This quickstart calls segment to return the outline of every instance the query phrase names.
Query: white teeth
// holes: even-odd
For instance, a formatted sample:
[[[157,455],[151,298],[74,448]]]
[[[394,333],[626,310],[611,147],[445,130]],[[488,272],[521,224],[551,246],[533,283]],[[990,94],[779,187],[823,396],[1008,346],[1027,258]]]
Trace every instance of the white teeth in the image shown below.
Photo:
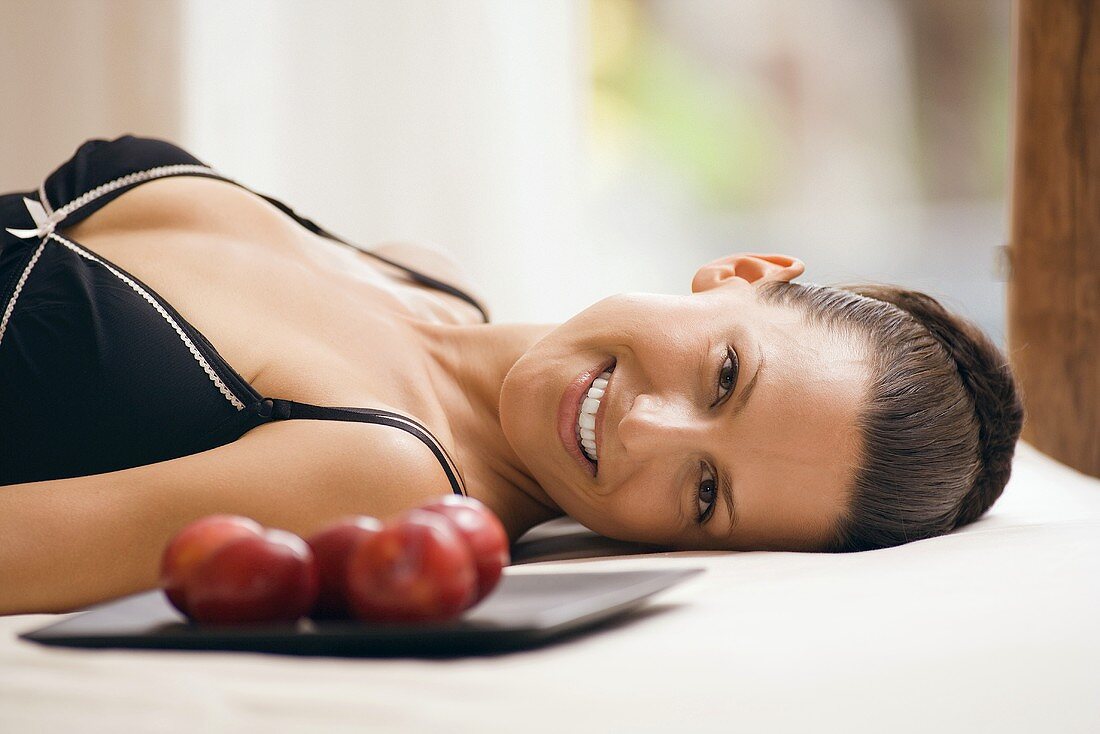
[[[578,438],[584,452],[592,461],[597,461],[598,453],[595,438],[595,417],[600,405],[600,400],[604,396],[611,372],[606,371],[593,381],[580,407],[577,426]]]

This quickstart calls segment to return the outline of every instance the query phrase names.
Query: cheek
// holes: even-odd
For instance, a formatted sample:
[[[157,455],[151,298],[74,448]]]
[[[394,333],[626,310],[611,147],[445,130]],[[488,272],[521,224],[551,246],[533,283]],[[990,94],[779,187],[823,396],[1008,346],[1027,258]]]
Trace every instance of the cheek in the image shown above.
[[[637,476],[619,485],[606,498],[601,508],[606,530],[593,529],[602,534],[622,540],[646,543],[673,545],[681,534],[681,524],[684,504],[681,492],[670,473],[651,466]]]
[[[685,315],[693,311],[691,297],[643,293],[620,293],[602,299],[561,325],[560,330],[564,336],[590,342],[603,347],[619,344],[629,344],[661,334],[663,325],[684,323]]]

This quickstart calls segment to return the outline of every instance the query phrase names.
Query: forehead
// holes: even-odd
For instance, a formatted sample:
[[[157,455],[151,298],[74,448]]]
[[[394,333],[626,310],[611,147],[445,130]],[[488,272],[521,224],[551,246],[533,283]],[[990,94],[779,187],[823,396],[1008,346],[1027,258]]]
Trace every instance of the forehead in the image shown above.
[[[759,365],[758,349],[763,351],[764,365],[754,392],[731,437],[737,506],[745,525],[738,523],[737,541],[761,547],[798,547],[824,541],[836,519],[848,504],[848,487],[858,467],[859,441],[857,422],[870,384],[865,340],[842,331],[807,322],[796,308],[760,304],[754,318],[747,319],[744,327],[747,355],[743,360],[741,379],[748,381]]]

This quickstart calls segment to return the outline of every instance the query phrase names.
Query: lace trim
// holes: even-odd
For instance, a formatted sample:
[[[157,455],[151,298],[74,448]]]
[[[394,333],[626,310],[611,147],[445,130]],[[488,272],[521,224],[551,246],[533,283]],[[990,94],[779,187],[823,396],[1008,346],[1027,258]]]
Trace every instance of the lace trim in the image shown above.
[[[226,385],[175,320],[154,297],[132,279],[93,254],[61,236],[51,232],[48,236],[84,258],[98,263],[107,269],[125,283],[152,306],[174,330],[212,382],[228,401],[239,411],[245,408],[244,404]]]
[[[0,320],[0,343],[2,343],[7,326],[17,300],[26,281],[31,271],[37,262],[44,248],[46,242],[48,238],[43,238],[22,273],[13,291],[9,301]]]
[[[18,297],[26,280],[37,261],[47,241],[52,238],[84,258],[100,264],[129,286],[153,307],[173,329],[220,392],[239,411],[245,408],[244,403],[231,391],[175,320],[155,298],[133,280],[90,252],[55,233],[56,226],[74,211],[111,192],[123,187],[161,177],[194,173],[215,175],[228,181],[209,166],[193,164],[174,164],[151,168],[122,176],[91,189],[58,209],[53,210],[45,193],[45,181],[40,185],[38,191],[40,202],[25,199],[29,211],[36,224],[36,230],[8,230],[21,238],[43,236],[36,251],[22,273],[0,322],[0,338],[1,342]]]
[[[129,174],[103,184],[86,192],[54,212],[49,218],[55,224],[60,222],[73,212],[100,197],[120,188],[136,183],[160,177],[188,173],[204,173],[218,175],[216,171],[208,166],[192,164],[177,164],[157,167]]]

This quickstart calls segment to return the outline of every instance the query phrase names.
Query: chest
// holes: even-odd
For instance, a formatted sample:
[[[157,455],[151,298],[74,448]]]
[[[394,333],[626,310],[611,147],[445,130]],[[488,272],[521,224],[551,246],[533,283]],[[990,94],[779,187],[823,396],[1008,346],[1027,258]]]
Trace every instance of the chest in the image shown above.
[[[252,194],[224,181],[184,177],[151,181],[126,193],[96,214],[63,233],[137,277],[171,305],[211,342],[222,358],[261,394],[320,404],[389,406],[422,414],[438,412],[407,388],[420,367],[420,349],[408,324],[414,320],[448,321],[454,314],[436,295],[392,276],[361,252],[314,234]]]

